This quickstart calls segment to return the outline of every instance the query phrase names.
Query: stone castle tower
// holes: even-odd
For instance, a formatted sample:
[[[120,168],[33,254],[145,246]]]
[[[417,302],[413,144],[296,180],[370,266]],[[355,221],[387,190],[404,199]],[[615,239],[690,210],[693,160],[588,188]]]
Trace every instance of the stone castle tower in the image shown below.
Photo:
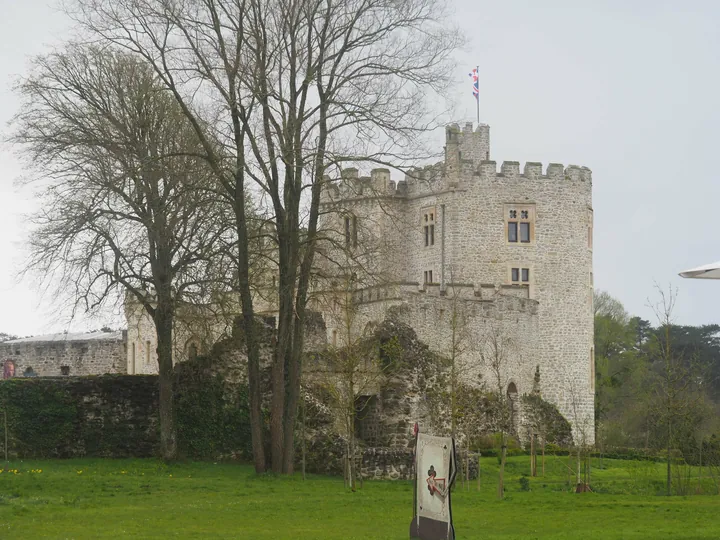
[[[502,335],[514,344],[503,363],[504,379],[509,397],[532,393],[537,368],[540,374],[539,391],[545,399],[555,404],[572,425],[575,436],[594,442],[594,387],[592,241],[593,216],[591,171],[585,167],[533,163],[503,162],[498,172],[496,162],[490,160],[489,125],[447,126],[444,162],[408,172],[404,180],[393,182],[387,169],[374,169],[370,177],[359,177],[357,169],[348,169],[322,193],[323,227],[336,237],[325,253],[336,267],[346,251],[346,275],[351,275],[355,309],[354,331],[361,333],[363,326],[381,321],[391,309],[415,329],[419,338],[443,355],[452,348],[452,314],[462,310],[463,377],[472,382],[479,375],[489,382],[487,351],[482,350],[489,334]],[[325,306],[329,342],[343,341],[344,327],[332,313],[333,307]]]

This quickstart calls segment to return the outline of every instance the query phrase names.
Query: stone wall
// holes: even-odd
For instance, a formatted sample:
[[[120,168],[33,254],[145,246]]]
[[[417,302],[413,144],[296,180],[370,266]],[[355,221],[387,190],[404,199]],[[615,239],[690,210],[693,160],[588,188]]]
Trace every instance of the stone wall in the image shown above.
[[[202,354],[207,354],[215,343],[230,335],[234,313],[224,313],[219,307],[205,306],[181,306],[176,312],[173,340],[173,362],[188,360]],[[127,351],[125,361],[127,374],[157,374],[159,370],[157,355],[157,336],[153,320],[142,305],[134,298],[127,294],[124,307],[127,326]]]
[[[122,332],[96,332],[85,334],[59,334],[14,340],[0,343],[0,361],[4,366],[6,362],[12,362],[15,376],[58,376],[67,375],[76,376],[126,372],[124,336]]]

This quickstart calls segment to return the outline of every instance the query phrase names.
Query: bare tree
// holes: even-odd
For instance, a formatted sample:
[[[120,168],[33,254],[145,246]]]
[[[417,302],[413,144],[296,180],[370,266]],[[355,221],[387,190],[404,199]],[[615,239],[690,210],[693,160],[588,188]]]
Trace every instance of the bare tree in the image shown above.
[[[493,325],[486,335],[483,341],[480,354],[483,364],[489,371],[492,379],[493,391],[496,402],[496,428],[500,437],[500,448],[501,454],[497,496],[501,499],[504,498],[504,471],[506,462],[508,433],[512,431],[515,412],[515,404],[509,391],[510,380],[508,374],[509,366],[512,355],[516,353],[516,347],[512,339],[505,335],[499,327]]]
[[[451,282],[450,287],[449,339],[448,352],[450,371],[450,400],[451,436],[455,439],[459,413],[457,403],[459,382],[467,372],[467,365],[463,363],[464,356],[472,346],[472,337],[469,326],[468,313],[466,303],[462,297],[461,287],[456,284],[454,278],[454,269],[451,265],[449,272]]]
[[[703,395],[696,387],[699,380],[703,380],[698,371],[699,367],[696,358],[686,358],[676,348],[673,342],[673,313],[677,299],[677,290],[670,287],[666,291],[656,284],[659,300],[655,303],[649,303],[657,318],[659,327],[653,338],[651,349],[657,357],[660,370],[653,386],[653,395],[650,407],[657,426],[664,432],[663,437],[667,454],[666,479],[666,493],[669,497],[672,493],[672,469],[674,449],[678,446],[679,440],[682,436],[692,438],[696,427],[699,409],[701,408]]]
[[[358,415],[369,413],[370,401],[367,396],[377,395],[384,381],[399,365],[399,352],[392,342],[378,345],[369,333],[372,325],[362,328],[363,321],[358,311],[360,293],[357,288],[355,272],[347,272],[342,288],[338,283],[331,293],[323,298],[328,303],[324,310],[329,324],[333,332],[333,342],[323,356],[322,372],[315,374],[320,376],[324,387],[332,398],[334,407],[341,421],[342,432],[346,440],[346,463],[345,472],[346,484],[355,492],[357,473],[355,465],[357,451],[356,428]]]
[[[319,200],[325,175],[333,164],[350,160],[382,162],[419,156],[423,134],[436,126],[436,101],[447,86],[450,53],[460,44],[459,34],[447,25],[444,0],[312,0],[75,0],[73,14],[91,38],[119,45],[150,62],[163,84],[174,96],[202,143],[211,168],[224,189],[236,217],[238,274],[237,287],[240,296],[247,339],[253,446],[256,471],[265,470],[261,427],[258,344],[252,336],[254,313],[248,267],[248,234],[244,199],[255,188],[268,200],[276,230],[279,269],[278,290],[278,337],[272,372],[271,437],[272,470],[289,473],[293,472],[294,434],[302,368],[303,328],[316,243]],[[213,146],[214,139],[225,143],[222,155]]]
[[[173,458],[176,454],[172,391],[172,334],[178,302],[204,290],[207,251],[223,233],[222,218],[212,196],[202,146],[193,129],[170,94],[162,86],[151,68],[134,56],[100,47],[70,45],[62,51],[34,59],[32,73],[19,82],[17,89],[23,99],[22,111],[15,117],[13,141],[20,145],[33,173],[42,204],[31,239],[28,270],[39,272],[46,283],[71,295],[76,308],[93,311],[125,292],[134,296],[152,318],[157,333],[160,391],[161,452],[164,458]]]
[[[571,414],[571,423],[574,433],[573,440],[576,452],[576,468],[575,472],[576,482],[576,492],[584,492],[589,491],[590,474],[589,457],[590,455],[588,442],[589,438],[589,433],[594,429],[593,420],[583,409],[583,400],[580,392],[577,388],[574,381],[571,380],[567,390],[570,396]]]

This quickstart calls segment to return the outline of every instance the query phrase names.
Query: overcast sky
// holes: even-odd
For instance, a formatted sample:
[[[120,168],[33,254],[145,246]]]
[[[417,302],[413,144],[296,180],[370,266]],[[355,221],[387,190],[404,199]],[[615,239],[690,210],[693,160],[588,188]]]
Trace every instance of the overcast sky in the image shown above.
[[[678,271],[720,259],[717,222],[720,187],[716,147],[720,125],[719,106],[720,2],[682,1],[503,1],[455,0],[456,18],[471,38],[467,49],[459,55],[457,96],[458,120],[474,120],[475,108],[467,73],[476,65],[480,66],[481,120],[491,125],[491,158],[497,160],[556,162],[589,166],[593,170],[595,222],[594,263],[595,285],[622,300],[629,312],[652,320],[647,298],[654,299],[653,282],[679,287],[676,320],[684,324],[720,323],[720,282],[684,280],[677,276]],[[13,188],[13,182],[23,171],[7,147],[0,149],[0,331],[24,335],[67,329],[98,328],[104,321],[66,320],[26,281],[18,283],[15,276],[24,255],[23,246],[27,229],[24,214],[35,208],[31,196]],[[26,68],[28,58],[62,39],[69,23],[47,0],[0,0],[0,119],[3,129],[18,105],[11,90],[12,80]]]

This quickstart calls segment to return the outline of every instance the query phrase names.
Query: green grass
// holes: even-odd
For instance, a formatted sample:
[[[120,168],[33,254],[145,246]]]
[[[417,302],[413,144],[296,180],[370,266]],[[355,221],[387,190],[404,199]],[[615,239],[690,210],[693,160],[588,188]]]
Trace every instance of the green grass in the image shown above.
[[[341,478],[310,476],[306,482],[297,477],[256,476],[247,465],[200,463],[181,463],[167,466],[155,460],[51,460],[12,462],[9,467],[18,472],[0,472],[0,539],[68,538],[122,538],[369,539],[406,539],[412,511],[412,491],[408,482],[366,482],[356,494],[344,489]],[[520,491],[519,476],[529,470],[528,457],[514,457],[508,462],[505,501],[495,499],[497,459],[483,459],[483,483],[479,493],[473,480],[470,492],[459,485],[453,495],[453,508],[458,539],[600,538],[605,539],[667,538],[672,539],[720,538],[720,495],[662,497],[663,464],[605,460],[603,468],[593,469],[593,493],[575,494],[568,492],[571,483],[566,466],[567,458],[547,458],[546,477],[530,479],[531,492]],[[704,483],[705,492],[715,493],[715,483]],[[697,477],[690,479],[691,490],[699,489]]]

